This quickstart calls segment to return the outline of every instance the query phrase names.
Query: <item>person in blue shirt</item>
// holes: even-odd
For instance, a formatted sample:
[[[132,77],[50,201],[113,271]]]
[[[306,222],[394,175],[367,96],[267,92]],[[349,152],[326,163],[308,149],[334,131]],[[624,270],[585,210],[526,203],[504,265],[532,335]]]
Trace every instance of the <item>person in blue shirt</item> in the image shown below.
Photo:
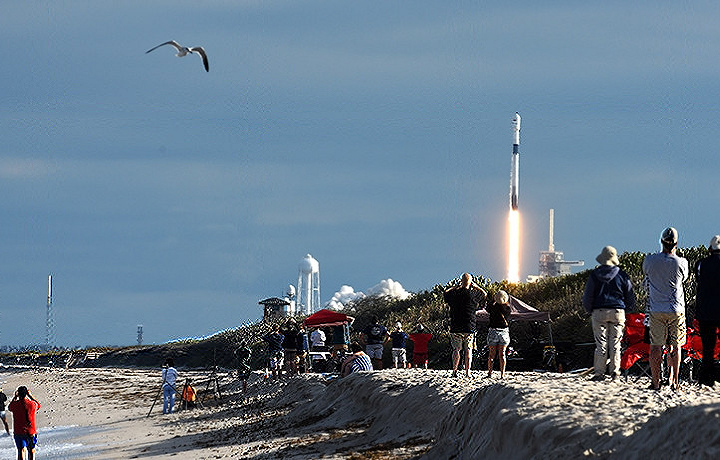
[[[266,335],[263,339],[268,345],[268,357],[269,367],[272,373],[273,378],[280,378],[282,375],[282,369],[284,357],[283,344],[285,337],[284,335],[280,333],[280,329],[278,325],[275,325],[270,334]]]
[[[391,350],[393,362],[395,368],[402,368],[406,367],[406,343],[408,336],[402,329],[402,325],[400,322],[396,322],[394,331],[390,335],[392,343],[392,350]]]
[[[592,315],[592,324],[596,345],[594,357],[594,375],[591,380],[596,381],[604,380],[609,361],[609,371],[614,381],[620,375],[621,344],[625,323],[625,312],[635,310],[636,299],[632,283],[628,274],[619,267],[619,260],[616,249],[611,246],[605,246],[596,258],[599,265],[589,274],[582,300],[585,310]]]
[[[379,319],[376,315],[371,318],[371,324],[365,328],[364,333],[366,346],[365,353],[369,356],[372,361],[374,369],[382,370],[382,363],[384,344],[390,337],[390,335],[385,327],[379,324]]]

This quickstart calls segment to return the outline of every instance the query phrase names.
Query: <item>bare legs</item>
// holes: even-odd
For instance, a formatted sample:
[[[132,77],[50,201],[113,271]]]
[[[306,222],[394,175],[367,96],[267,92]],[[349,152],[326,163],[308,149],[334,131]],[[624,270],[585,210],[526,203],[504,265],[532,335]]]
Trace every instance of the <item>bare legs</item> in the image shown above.
[[[652,385],[655,390],[660,389],[662,368],[663,346],[651,345],[650,348],[650,359],[652,378]],[[678,388],[679,383],[680,355],[678,345],[673,345],[669,347],[667,358],[669,373],[669,386],[674,389]]]
[[[499,363],[500,371],[500,379],[504,378],[506,366],[506,357],[505,355],[506,345],[489,345],[488,364],[488,378],[491,377],[493,369],[495,355],[497,354]]]
[[[465,358],[464,362],[465,370],[465,375],[469,377],[470,375],[470,371],[472,359],[472,350],[467,348],[463,351],[465,351]],[[455,348],[452,355],[453,361],[453,377],[457,377],[457,370],[459,365],[460,359],[460,353],[461,353],[460,349]]]

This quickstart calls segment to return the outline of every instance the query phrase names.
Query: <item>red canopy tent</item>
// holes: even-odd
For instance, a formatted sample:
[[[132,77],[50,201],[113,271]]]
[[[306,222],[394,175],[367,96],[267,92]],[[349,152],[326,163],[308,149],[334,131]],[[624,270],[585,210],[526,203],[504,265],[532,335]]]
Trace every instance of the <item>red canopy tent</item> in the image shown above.
[[[509,302],[511,309],[510,321],[533,321],[546,322],[548,323],[551,345],[553,342],[552,333],[552,329],[550,325],[551,318],[549,312],[545,312],[539,311],[519,299],[518,299],[509,294]],[[482,322],[489,322],[489,313],[484,309],[478,311],[476,314],[476,320]]]
[[[306,318],[303,322],[303,326],[308,327],[315,327],[336,326],[346,324],[351,324],[354,320],[354,318],[345,314],[335,311],[327,309],[323,309]]]
[[[541,312],[518,299],[512,296],[509,296],[509,303],[511,307],[511,314],[510,319],[517,321],[537,321],[550,322],[550,316],[549,312]],[[477,312],[477,320],[485,322],[489,321],[489,313],[485,310],[481,310]]]

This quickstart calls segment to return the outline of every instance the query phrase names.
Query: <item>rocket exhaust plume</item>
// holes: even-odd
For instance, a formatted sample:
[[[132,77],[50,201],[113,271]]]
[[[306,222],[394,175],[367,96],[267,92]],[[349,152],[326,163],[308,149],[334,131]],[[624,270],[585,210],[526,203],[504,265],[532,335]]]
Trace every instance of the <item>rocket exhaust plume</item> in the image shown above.
[[[508,219],[508,268],[507,281],[515,283],[519,281],[520,228],[520,217],[518,208],[519,204],[519,156],[520,130],[521,118],[517,111],[512,121],[513,139],[512,161],[511,159],[510,207]]]

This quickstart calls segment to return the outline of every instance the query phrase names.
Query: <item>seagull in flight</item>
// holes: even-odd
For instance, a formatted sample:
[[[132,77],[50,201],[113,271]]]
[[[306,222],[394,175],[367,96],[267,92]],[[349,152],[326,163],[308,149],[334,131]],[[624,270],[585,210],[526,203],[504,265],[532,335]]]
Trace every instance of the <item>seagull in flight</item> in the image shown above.
[[[187,55],[187,54],[196,53],[200,55],[202,59],[205,70],[209,73],[209,65],[207,56],[205,50],[201,47],[194,47],[190,48],[182,46],[175,41],[171,40],[156,46],[146,52],[146,54],[162,46],[167,45],[171,45],[176,48],[177,52],[177,57],[183,57]]]

